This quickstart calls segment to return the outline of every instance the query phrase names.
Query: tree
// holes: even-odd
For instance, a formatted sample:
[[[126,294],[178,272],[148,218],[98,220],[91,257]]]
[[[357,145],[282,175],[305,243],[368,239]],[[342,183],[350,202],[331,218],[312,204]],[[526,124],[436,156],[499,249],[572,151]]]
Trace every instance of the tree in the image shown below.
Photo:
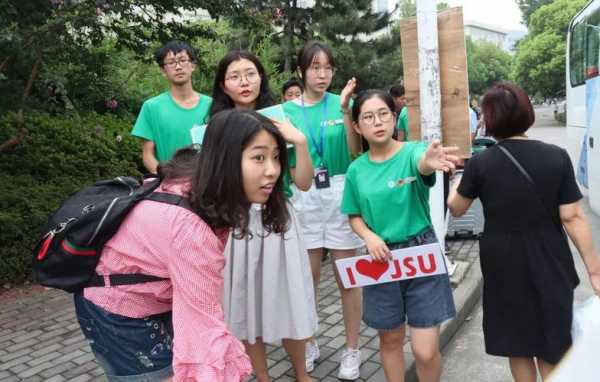
[[[570,21],[574,16],[587,2],[587,0],[557,0],[539,8],[535,13],[531,15],[529,26],[529,33],[533,36],[544,33],[552,33],[565,39],[567,35],[568,27]]]
[[[256,35],[271,39],[280,47],[283,58],[282,70],[287,73],[293,69],[295,58],[295,54],[305,41],[316,38],[325,40],[335,43],[343,41],[348,42],[355,40],[360,35],[367,35],[389,26],[389,13],[373,13],[371,0],[328,0],[316,1],[313,7],[305,7],[296,0],[240,0],[235,3],[233,13],[228,10],[221,16],[231,19],[232,24],[245,30],[254,31]]]
[[[247,33],[236,40],[236,47],[247,47],[251,42],[256,45],[263,39],[271,40],[280,50],[282,58],[280,70],[288,75],[295,69],[296,53],[307,40],[316,39],[322,40],[332,46],[337,57],[344,64],[339,66],[332,88],[339,91],[350,75],[358,75],[364,78],[360,85],[388,85],[387,78],[374,83],[375,76],[365,76],[365,69],[374,65],[380,70],[378,64],[382,58],[379,54],[386,55],[391,51],[377,48],[380,41],[387,47],[388,34],[374,39],[373,33],[381,31],[390,25],[390,12],[374,13],[371,0],[328,0],[316,1],[312,8],[306,8],[299,5],[297,0],[241,0],[235,3],[233,12],[219,15],[241,30],[251,32],[254,41],[249,41]],[[395,79],[400,76],[401,63],[398,37],[395,55],[390,67],[398,68],[394,75]],[[389,70],[383,69],[380,78],[388,74]]]
[[[416,16],[416,0],[401,0],[399,5],[401,18],[405,18],[412,17]],[[448,9],[450,5],[444,1],[438,1],[437,8],[438,12]]]
[[[512,78],[532,96],[538,96],[545,99],[565,96],[566,36],[569,22],[580,9],[586,4],[587,0],[555,0],[552,2],[538,7],[529,17],[530,30],[528,35],[518,43]]]
[[[466,41],[469,87],[470,93],[480,95],[484,93],[485,89],[497,82],[501,81],[508,80],[511,72],[512,57],[494,44],[486,41],[474,41],[468,36]]]
[[[532,38],[528,38],[520,44],[515,59],[515,63],[513,75],[516,82],[531,95],[536,95],[545,98],[551,98],[564,96],[565,88],[565,53],[566,45],[564,39],[554,33],[544,32]]]
[[[551,3],[554,0],[515,0],[521,11],[523,23],[527,26],[529,26],[531,16],[537,9],[544,5]]]
[[[183,23],[179,21],[183,12],[196,9],[203,4],[194,0],[174,0],[166,2],[159,0],[6,0],[0,12],[0,77],[0,90],[5,94],[12,94],[14,97],[4,97],[0,105],[0,111],[16,110],[15,116],[16,134],[0,144],[0,152],[18,145],[27,133],[23,115],[31,104],[32,96],[60,89],[58,85],[37,82],[47,65],[58,62],[80,65],[87,62],[84,72],[91,78],[102,78],[104,65],[110,57],[105,57],[93,48],[100,46],[106,37],[116,37],[116,49],[128,49],[143,58],[155,42],[163,42],[176,36],[185,39],[200,35],[211,34],[210,30],[203,29],[192,23]],[[59,99],[65,101],[65,95],[61,93]],[[216,4],[208,2],[214,9]]]

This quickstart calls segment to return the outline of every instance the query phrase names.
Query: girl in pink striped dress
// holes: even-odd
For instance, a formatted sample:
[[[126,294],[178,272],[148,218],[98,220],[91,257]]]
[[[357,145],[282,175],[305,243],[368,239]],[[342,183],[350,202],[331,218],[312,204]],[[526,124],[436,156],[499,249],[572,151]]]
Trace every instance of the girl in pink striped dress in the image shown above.
[[[251,373],[251,366],[243,346],[226,328],[221,302],[223,290],[224,245],[231,228],[242,236],[248,234],[249,208],[251,203],[265,204],[263,222],[266,230],[279,234],[284,232],[289,221],[280,173],[287,165],[286,144],[278,130],[270,121],[254,112],[230,110],[219,113],[212,118],[206,132],[204,148],[200,154],[188,150],[179,152],[173,159],[159,167],[164,180],[157,191],[181,195],[188,199],[192,210],[148,200],[140,202],[128,215],[117,232],[105,246],[96,272],[100,275],[136,273],[157,276],[165,280],[124,286],[86,288],[75,296],[76,313],[81,327],[99,364],[103,367],[109,381],[173,381],[239,382]]]

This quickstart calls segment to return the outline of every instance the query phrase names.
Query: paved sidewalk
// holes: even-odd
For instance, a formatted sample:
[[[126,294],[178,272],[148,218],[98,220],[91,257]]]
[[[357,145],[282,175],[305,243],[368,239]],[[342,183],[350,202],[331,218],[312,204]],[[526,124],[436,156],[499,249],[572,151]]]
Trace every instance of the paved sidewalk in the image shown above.
[[[71,295],[60,291],[32,287],[34,292],[25,297],[12,300],[0,294],[0,382],[27,381],[57,382],[62,381],[105,381],[102,370],[98,367],[76,320]],[[341,304],[330,261],[324,264],[319,292],[318,312],[320,321],[318,339],[322,356],[311,374],[316,381],[337,381],[336,372],[345,341]],[[385,381],[378,350],[379,342],[375,331],[363,325],[361,326],[360,345],[362,354],[361,381]],[[460,273],[464,275],[479,268],[478,260],[479,248],[477,241],[472,240],[450,241],[451,259],[462,262]],[[268,361],[272,378],[276,381],[293,381],[293,370],[284,350],[280,347],[268,346]],[[443,326],[443,341],[444,345],[460,325],[471,306],[458,303],[477,292],[472,288],[461,292],[461,286],[468,283],[460,281],[455,289],[455,298],[459,315],[455,321]],[[408,368],[413,363],[409,343],[404,347]]]

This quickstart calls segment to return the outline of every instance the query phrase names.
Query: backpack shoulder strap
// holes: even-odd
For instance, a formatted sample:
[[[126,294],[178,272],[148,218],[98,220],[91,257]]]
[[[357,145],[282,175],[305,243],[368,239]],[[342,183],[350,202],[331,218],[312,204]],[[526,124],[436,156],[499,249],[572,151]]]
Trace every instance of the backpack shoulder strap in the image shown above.
[[[110,284],[106,285],[104,277],[97,274],[96,273],[84,287],[103,287],[123,285],[131,285],[144,283],[149,282],[168,280],[168,278],[164,278],[156,276],[143,274],[115,274],[107,275]]]
[[[110,286],[139,284],[142,283],[166,280],[168,278],[163,278],[156,276],[141,274],[113,274],[108,276]],[[160,192],[152,192],[144,196],[143,200],[150,200],[162,203],[174,205],[184,208],[195,213],[187,199],[181,196],[173,194]],[[87,287],[103,287],[107,286],[104,277],[95,274],[86,286]],[[158,179],[157,182],[150,185],[150,189],[156,188],[160,182]]]
[[[178,206],[186,209],[190,211],[195,213],[188,200],[181,196],[169,193],[159,192],[153,192],[148,195],[144,197],[144,199],[167,204]]]

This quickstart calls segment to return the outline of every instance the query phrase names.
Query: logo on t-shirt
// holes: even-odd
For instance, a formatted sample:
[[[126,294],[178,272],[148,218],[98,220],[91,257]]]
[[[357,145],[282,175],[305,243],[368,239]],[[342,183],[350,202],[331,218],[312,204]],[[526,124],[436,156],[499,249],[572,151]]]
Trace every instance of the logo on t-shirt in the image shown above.
[[[333,126],[344,123],[343,119],[332,119],[334,120],[329,120],[325,121],[325,125],[330,127]]]
[[[395,187],[400,187],[402,186],[413,182],[416,181],[416,177],[412,176],[406,178],[397,180],[389,180],[387,184],[390,189],[391,189]]]

